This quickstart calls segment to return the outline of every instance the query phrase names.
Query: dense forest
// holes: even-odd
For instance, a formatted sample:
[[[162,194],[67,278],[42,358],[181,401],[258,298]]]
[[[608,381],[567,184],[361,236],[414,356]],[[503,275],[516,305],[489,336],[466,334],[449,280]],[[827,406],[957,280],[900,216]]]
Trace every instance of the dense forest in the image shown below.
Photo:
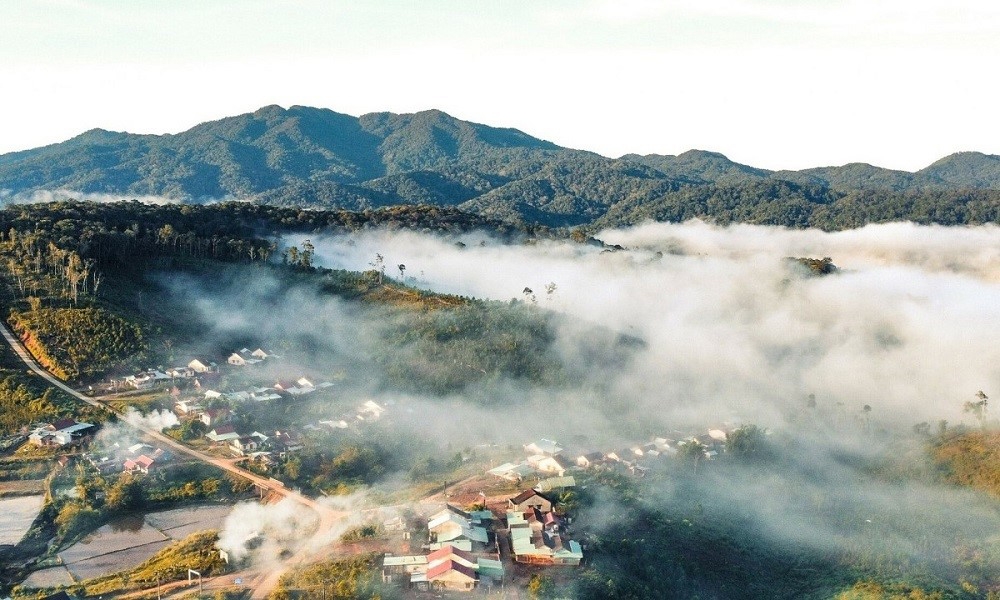
[[[214,323],[188,309],[200,300],[162,287],[159,277],[181,273],[206,289],[245,290],[263,277],[278,282],[271,297],[251,299],[277,306],[294,306],[286,294],[306,291],[319,298],[331,297],[360,302],[359,317],[377,341],[368,350],[386,382],[398,389],[444,394],[504,379],[551,383],[570,381],[569,375],[550,350],[557,318],[526,303],[487,302],[417,290],[375,268],[364,274],[317,268],[312,263],[313,245],[281,247],[281,236],[288,233],[342,233],[377,227],[451,233],[486,230],[512,242],[556,234],[542,227],[520,228],[450,209],[429,206],[393,207],[371,211],[307,211],[236,202],[210,205],[152,205],[135,202],[106,203],[62,202],[8,206],[0,211],[0,269],[8,305],[7,321],[40,361],[63,379],[92,379],[110,371],[168,362],[185,348],[222,352],[242,334],[217,337],[217,348],[198,345]],[[627,355],[628,342],[607,335],[608,358],[613,365]],[[307,349],[323,346],[322,329],[290,342]]]
[[[411,114],[373,113],[356,118],[320,108],[267,106],[255,112],[204,123],[176,135],[141,135],[93,130],[62,143],[0,156],[0,189],[6,197],[24,200],[91,194],[125,197],[161,197],[192,203],[237,199],[278,206],[363,211],[394,206],[423,204],[462,211],[514,224],[596,228],[634,224],[648,219],[676,221],[697,217],[720,223],[741,222],[843,230],[868,223],[901,220],[952,225],[996,222],[1000,205],[1000,156],[960,151],[916,172],[897,171],[859,163],[794,171],[772,171],[739,164],[718,153],[694,150],[678,155],[627,155],[617,159],[562,147],[515,130],[467,122],[435,110]]]
[[[995,598],[1000,592],[1000,560],[993,532],[999,523],[994,500],[979,492],[997,493],[993,460],[998,450],[997,434],[957,428],[932,435],[920,429],[911,437],[881,433],[866,440],[867,448],[833,445],[834,460],[817,472],[817,444],[827,445],[836,437],[857,435],[846,430],[824,432],[811,427],[828,427],[819,420],[792,435],[769,435],[750,425],[747,435],[729,437],[726,453],[717,461],[704,461],[698,452],[683,452],[668,466],[641,480],[610,472],[600,473],[573,495],[583,522],[602,523],[584,534],[591,559],[570,587],[553,591],[549,597],[612,598],[817,598],[860,599]],[[978,490],[967,494],[950,486],[957,482]],[[840,492],[835,484],[842,476],[846,487]]]

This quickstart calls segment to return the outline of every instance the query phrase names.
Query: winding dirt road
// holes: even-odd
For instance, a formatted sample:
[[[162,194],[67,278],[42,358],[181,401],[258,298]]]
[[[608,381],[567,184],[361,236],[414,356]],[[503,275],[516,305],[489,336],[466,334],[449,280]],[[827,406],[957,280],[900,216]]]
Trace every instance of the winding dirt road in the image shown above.
[[[43,379],[52,386],[87,404],[116,415],[122,423],[127,425],[155,440],[162,446],[248,480],[263,491],[278,494],[314,511],[319,518],[315,536],[322,536],[331,530],[338,520],[345,517],[348,513],[334,510],[317,502],[312,499],[271,480],[257,475],[233,464],[226,459],[214,457],[189,447],[158,431],[143,425],[126,421],[124,415],[98,399],[87,396],[65,384],[39,365],[15,335],[4,325],[0,325],[0,332],[6,342],[31,371]],[[281,574],[291,566],[303,563],[314,550],[305,543],[300,550],[284,562],[285,569],[271,569],[254,587],[253,600],[264,600],[276,584]]]

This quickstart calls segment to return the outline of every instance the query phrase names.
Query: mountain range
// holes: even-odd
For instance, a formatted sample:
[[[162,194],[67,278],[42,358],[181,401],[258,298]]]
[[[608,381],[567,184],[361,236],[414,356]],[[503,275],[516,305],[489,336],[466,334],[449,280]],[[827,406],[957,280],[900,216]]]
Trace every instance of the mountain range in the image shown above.
[[[372,113],[355,117],[320,108],[267,106],[254,112],[203,123],[176,135],[141,135],[95,129],[58,144],[0,155],[0,188],[5,196],[26,197],[42,189],[130,196],[163,196],[193,203],[230,198],[277,205],[358,210],[403,204],[429,204],[447,206],[516,223],[597,227],[701,217],[724,223],[736,221],[841,228],[875,221],[904,219],[948,224],[996,222],[1000,209],[1000,156],[971,152],[954,153],[916,172],[897,171],[859,163],[794,171],[771,171],[733,162],[720,153],[692,150],[679,155],[627,155],[614,159],[585,151],[564,148],[517,130],[462,121],[435,109],[414,114]]]

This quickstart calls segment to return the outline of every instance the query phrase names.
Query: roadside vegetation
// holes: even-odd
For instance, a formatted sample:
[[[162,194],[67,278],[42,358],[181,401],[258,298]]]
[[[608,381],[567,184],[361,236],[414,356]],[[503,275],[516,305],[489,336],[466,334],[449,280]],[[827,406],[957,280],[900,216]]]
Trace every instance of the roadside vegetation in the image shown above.
[[[380,554],[366,554],[342,559],[330,560],[303,567],[299,567],[282,576],[277,588],[269,595],[269,600],[391,600],[400,597],[399,589],[391,584],[383,584],[381,580]]]

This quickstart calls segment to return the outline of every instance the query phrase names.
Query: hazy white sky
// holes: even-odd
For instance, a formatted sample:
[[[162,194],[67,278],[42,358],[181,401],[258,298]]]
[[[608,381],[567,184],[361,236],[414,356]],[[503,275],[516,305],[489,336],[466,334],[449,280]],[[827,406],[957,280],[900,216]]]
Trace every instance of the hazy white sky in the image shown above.
[[[267,104],[320,106],[355,115],[382,110],[406,113],[436,107],[459,118],[520,129],[556,143],[615,156],[629,152],[674,154],[693,148],[721,151],[737,161],[769,168],[800,168],[858,161],[913,171],[959,149],[1000,153],[1000,124],[996,108],[1000,90],[1000,3],[986,0],[429,0],[356,1],[328,0],[27,0],[0,4],[0,153],[61,141],[92,127],[143,133],[179,132],[200,122],[253,110]]]

